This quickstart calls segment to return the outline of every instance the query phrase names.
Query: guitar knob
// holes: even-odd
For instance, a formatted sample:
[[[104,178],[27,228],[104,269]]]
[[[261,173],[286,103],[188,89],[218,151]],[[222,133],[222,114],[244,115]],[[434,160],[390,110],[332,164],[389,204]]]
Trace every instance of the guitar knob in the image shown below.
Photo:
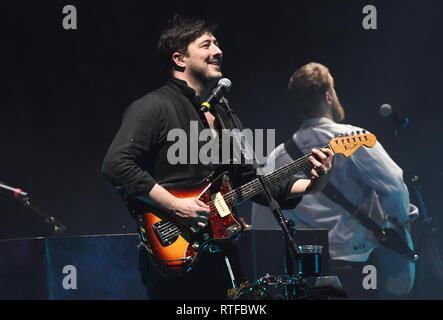
[[[198,249],[200,246],[198,242],[194,242],[192,245],[192,246],[195,250],[199,250]]]

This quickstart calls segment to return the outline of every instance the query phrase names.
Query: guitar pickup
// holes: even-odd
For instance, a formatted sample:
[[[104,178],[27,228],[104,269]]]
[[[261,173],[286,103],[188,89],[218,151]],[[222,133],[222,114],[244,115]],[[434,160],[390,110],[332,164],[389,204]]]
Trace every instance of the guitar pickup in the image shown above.
[[[226,203],[223,196],[220,192],[219,192],[214,195],[211,196],[212,199],[215,207],[216,207],[217,211],[222,218],[223,218],[231,214],[231,210],[230,209]]]
[[[172,222],[166,221],[160,221],[153,225],[153,229],[158,239],[163,247],[169,246],[177,240],[179,234],[181,233],[177,226],[175,226]]]

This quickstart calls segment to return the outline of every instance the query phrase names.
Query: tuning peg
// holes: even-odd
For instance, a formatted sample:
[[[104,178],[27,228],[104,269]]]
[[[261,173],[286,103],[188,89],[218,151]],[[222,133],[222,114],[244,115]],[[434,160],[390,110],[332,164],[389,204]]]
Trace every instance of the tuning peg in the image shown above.
[[[363,134],[366,134],[366,130],[363,130]]]
[[[361,132],[359,131],[357,131],[357,135],[360,135]]]
[[[355,132],[351,132],[351,136],[354,136],[355,134]]]

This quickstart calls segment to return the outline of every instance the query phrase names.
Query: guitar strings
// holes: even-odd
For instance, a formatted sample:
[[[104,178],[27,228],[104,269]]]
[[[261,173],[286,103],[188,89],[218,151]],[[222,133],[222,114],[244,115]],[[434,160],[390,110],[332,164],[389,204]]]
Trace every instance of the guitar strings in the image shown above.
[[[271,180],[265,182],[271,182],[271,183],[284,177],[292,175],[297,172],[306,170],[313,167],[311,163],[310,164],[309,158],[312,154],[312,153],[302,157],[270,174],[264,177],[265,180]],[[245,198],[248,198],[263,191],[261,184],[258,179],[254,179],[248,183],[227,193],[224,197],[227,202],[233,202],[230,204],[234,205]],[[338,149],[344,147],[341,145],[334,147],[337,153]],[[239,192],[243,199],[237,200]],[[333,149],[331,145],[323,147],[326,148]],[[362,139],[359,137],[360,141]]]
[[[294,162],[279,169],[275,172],[265,176],[264,178],[266,182],[273,182],[285,176],[289,176],[296,172],[304,170],[311,166],[308,157],[312,155],[312,154],[304,156],[304,157],[295,161]],[[242,197],[246,199],[255,194],[262,192],[261,184],[257,178],[240,187],[233,190],[225,194],[224,197],[225,201],[232,205],[239,203],[238,197],[238,193],[240,193]],[[210,206],[213,202],[213,201],[206,203]]]
[[[300,171],[307,169],[312,166],[309,160],[309,157],[312,156],[312,153],[304,156],[291,163],[264,177],[266,182],[273,182],[285,176],[288,176]],[[260,182],[257,178],[242,186],[231,191],[227,193],[224,197],[226,202],[232,202],[232,200],[237,200],[232,203],[236,205],[238,196],[237,193],[239,193],[246,198],[248,198],[252,195],[257,194],[263,191]]]
[[[264,191],[258,177],[242,186],[228,192],[223,197],[228,204],[235,205],[241,201],[249,198]],[[264,180],[268,183],[274,182],[284,177],[292,175],[298,172],[306,170],[313,167],[308,157],[312,156],[312,153],[302,157],[270,174],[264,176]],[[169,221],[158,228],[161,229],[169,228],[167,233],[163,234],[166,238],[167,241],[179,235],[181,231],[179,227],[174,223]],[[211,211],[218,211],[213,201],[209,201],[207,204]],[[330,144],[324,148],[333,149]],[[344,147],[342,146],[336,146],[335,149],[339,147]],[[240,200],[238,194],[240,194],[241,198]],[[359,137],[359,138],[361,142],[361,137]]]
[[[304,170],[311,166],[309,159],[308,158],[313,154],[309,154],[293,162],[288,165],[281,168],[275,172],[265,176],[264,179],[268,181],[265,182],[274,182],[271,180],[277,180],[282,177],[292,174],[292,170],[298,170],[296,171]],[[227,193],[224,197],[225,201],[234,206],[233,200],[237,200],[237,191],[240,191],[243,197],[248,198],[255,193],[258,193],[262,191],[261,186],[258,179],[254,179],[248,183]],[[166,228],[171,228],[165,233],[160,234],[164,240],[168,241],[177,236],[182,232],[175,223],[169,221],[160,226],[159,229],[160,232]],[[217,210],[213,200],[207,203],[207,204],[212,212]]]
[[[263,177],[267,183],[272,183],[284,177],[292,175],[298,172],[312,168],[312,165],[308,158],[314,154],[311,153],[300,158],[286,165],[274,172]],[[263,190],[262,186],[258,178],[253,180],[240,187],[230,191],[223,196],[224,200],[230,205],[235,205],[242,201],[262,192]],[[181,233],[180,229],[175,224],[170,221],[171,229],[164,236],[170,237],[174,237]],[[213,200],[206,203],[212,212],[217,210]],[[326,148],[333,149],[329,144]]]

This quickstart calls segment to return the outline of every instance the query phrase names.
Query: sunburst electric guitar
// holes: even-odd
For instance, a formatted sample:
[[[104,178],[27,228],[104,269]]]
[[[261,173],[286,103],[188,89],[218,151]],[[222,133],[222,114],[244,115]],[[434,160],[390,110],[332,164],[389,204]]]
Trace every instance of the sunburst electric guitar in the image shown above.
[[[243,228],[236,215],[234,207],[244,201],[263,192],[262,187],[258,179],[253,180],[235,189],[231,189],[229,175],[226,171],[219,174],[212,174],[197,187],[193,188],[167,188],[170,193],[179,198],[197,198],[207,204],[211,211],[208,216],[208,225],[197,233],[193,233],[188,229],[174,223],[173,214],[150,205],[145,206],[146,211],[137,213],[138,217],[139,233],[142,244],[148,251],[152,257],[158,270],[165,276],[176,277],[192,269],[201,252],[206,249],[212,250],[219,243],[238,238]],[[335,153],[348,157],[362,146],[371,147],[375,145],[377,139],[372,133],[355,135],[331,139],[327,147]],[[268,184],[274,184],[287,177],[312,168],[309,158],[310,154],[304,156],[264,177]]]

